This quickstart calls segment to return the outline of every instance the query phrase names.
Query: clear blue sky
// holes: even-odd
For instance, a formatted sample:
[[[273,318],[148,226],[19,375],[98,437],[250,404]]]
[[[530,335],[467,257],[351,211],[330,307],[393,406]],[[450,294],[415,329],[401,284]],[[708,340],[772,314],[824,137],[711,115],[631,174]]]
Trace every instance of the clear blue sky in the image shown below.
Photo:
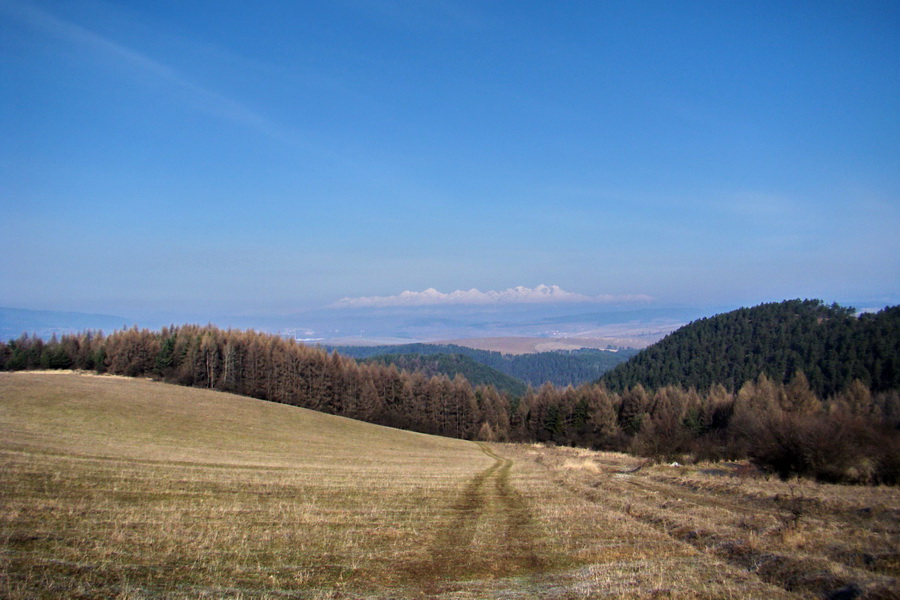
[[[0,0],[0,306],[135,314],[178,309],[198,313],[283,313],[324,305],[343,297],[386,295],[426,288],[500,290],[519,285],[555,284],[580,294],[647,294],[664,304],[741,305],[798,297],[897,304],[900,291],[900,3],[855,1],[585,2],[332,0],[291,2],[210,0],[56,1]]]

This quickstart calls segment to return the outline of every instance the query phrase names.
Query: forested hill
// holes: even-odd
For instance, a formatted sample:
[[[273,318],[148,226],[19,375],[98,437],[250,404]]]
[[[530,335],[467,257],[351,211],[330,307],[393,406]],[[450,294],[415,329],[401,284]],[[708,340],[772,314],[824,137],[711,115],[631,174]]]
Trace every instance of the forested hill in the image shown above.
[[[500,391],[506,392],[512,396],[521,397],[526,391],[526,385],[521,381],[495,369],[479,363],[473,359],[461,354],[446,354],[441,353],[428,355],[420,354],[382,354],[366,359],[361,359],[361,362],[375,362],[387,365],[394,365],[399,369],[411,372],[418,371],[429,377],[437,376],[443,374],[453,379],[457,374],[464,376],[473,385],[492,385]]]
[[[465,356],[481,364],[536,387],[548,382],[561,387],[595,381],[606,372],[634,355],[637,351],[629,349],[616,351],[589,349],[566,351],[556,351],[519,355],[511,355],[493,351],[479,350],[451,344],[415,344],[384,346],[340,346],[331,348],[346,356],[358,359],[364,359],[387,354],[397,355],[415,354],[419,355],[452,354]]]
[[[778,303],[764,304],[702,319],[681,328],[604,375],[600,381],[613,390],[620,390],[640,384],[651,390],[672,384],[705,391],[715,384],[721,384],[730,391],[736,391],[744,382],[755,380],[761,373],[777,382],[788,383],[799,370],[805,374],[813,391],[821,397],[828,397],[848,387],[857,378],[875,392],[900,388],[900,306],[886,308],[880,312],[855,315],[855,310],[834,304],[829,306],[818,300],[791,300]]]

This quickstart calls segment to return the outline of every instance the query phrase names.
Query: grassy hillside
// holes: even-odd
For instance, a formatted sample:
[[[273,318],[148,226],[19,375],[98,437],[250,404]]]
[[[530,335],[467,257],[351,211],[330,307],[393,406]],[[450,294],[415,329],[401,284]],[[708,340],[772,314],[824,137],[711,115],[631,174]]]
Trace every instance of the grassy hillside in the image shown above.
[[[743,476],[708,474],[701,468],[644,467],[624,455],[533,446],[485,445],[394,430],[278,404],[141,380],[56,373],[0,373],[0,598],[561,598],[796,598],[820,595],[854,585],[874,599],[897,587],[898,561],[896,524],[900,506],[897,490],[767,482]]]
[[[398,460],[406,453],[423,456],[447,455],[452,463],[458,458],[453,453],[472,454],[472,445],[446,438],[410,433],[299,408],[228,394],[121,377],[80,375],[64,372],[3,374],[2,382],[3,402],[0,406],[0,421],[8,434],[5,446],[90,457],[117,458],[253,467],[319,466],[321,457],[355,463],[355,468],[364,469],[387,460]],[[377,448],[377,458],[364,450]]]

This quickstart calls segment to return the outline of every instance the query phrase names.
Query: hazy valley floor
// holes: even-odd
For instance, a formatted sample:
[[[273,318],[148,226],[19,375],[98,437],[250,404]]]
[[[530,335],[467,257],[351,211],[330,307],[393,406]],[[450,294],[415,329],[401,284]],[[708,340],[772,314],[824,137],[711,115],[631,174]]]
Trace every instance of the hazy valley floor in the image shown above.
[[[52,373],[0,374],[0,596],[7,598],[609,598],[818,598],[843,590],[850,597],[897,598],[900,572],[900,492],[891,488],[859,488],[767,481],[731,465],[636,468],[640,463],[624,455],[523,445],[480,444],[403,432],[266,402],[144,381]]]

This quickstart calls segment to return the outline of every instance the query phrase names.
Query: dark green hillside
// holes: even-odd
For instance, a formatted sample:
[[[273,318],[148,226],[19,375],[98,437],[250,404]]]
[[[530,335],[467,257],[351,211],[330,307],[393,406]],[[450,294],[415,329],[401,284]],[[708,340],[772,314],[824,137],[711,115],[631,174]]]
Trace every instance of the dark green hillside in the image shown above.
[[[576,386],[594,381],[608,371],[636,354],[638,350],[630,349],[623,349],[616,351],[589,349],[566,351],[554,351],[510,356],[508,373],[537,387],[547,382],[563,387],[569,385]]]
[[[745,308],[696,321],[678,330],[603,376],[601,380],[611,389],[620,390],[640,384],[653,390],[671,384],[705,390],[718,383],[735,392],[744,382],[754,380],[762,373],[777,382],[787,383],[798,370],[804,372],[813,390],[822,398],[847,388],[854,379],[859,379],[875,392],[900,388],[900,306],[887,308],[875,314],[855,315],[855,310],[834,304],[829,306],[818,300],[791,300]]]
[[[463,375],[473,386],[484,385],[491,385],[514,396],[522,396],[528,387],[521,381],[490,367],[483,365],[468,357],[460,354],[447,354],[441,353],[428,355],[420,354],[388,354],[378,355],[364,360],[364,362],[375,362],[387,365],[394,365],[399,369],[412,372],[419,371],[430,377],[442,374],[446,375],[452,379],[458,374]]]
[[[451,344],[447,345],[418,343],[405,345],[364,347],[348,346],[333,347],[342,355],[358,359],[364,359],[387,354],[416,354],[421,355],[450,354],[463,355],[481,364],[536,387],[548,382],[558,386],[577,385],[594,381],[611,369],[634,355],[636,351],[630,349],[615,351],[588,349],[569,351],[557,351],[520,355],[509,355],[498,352],[474,349]]]

